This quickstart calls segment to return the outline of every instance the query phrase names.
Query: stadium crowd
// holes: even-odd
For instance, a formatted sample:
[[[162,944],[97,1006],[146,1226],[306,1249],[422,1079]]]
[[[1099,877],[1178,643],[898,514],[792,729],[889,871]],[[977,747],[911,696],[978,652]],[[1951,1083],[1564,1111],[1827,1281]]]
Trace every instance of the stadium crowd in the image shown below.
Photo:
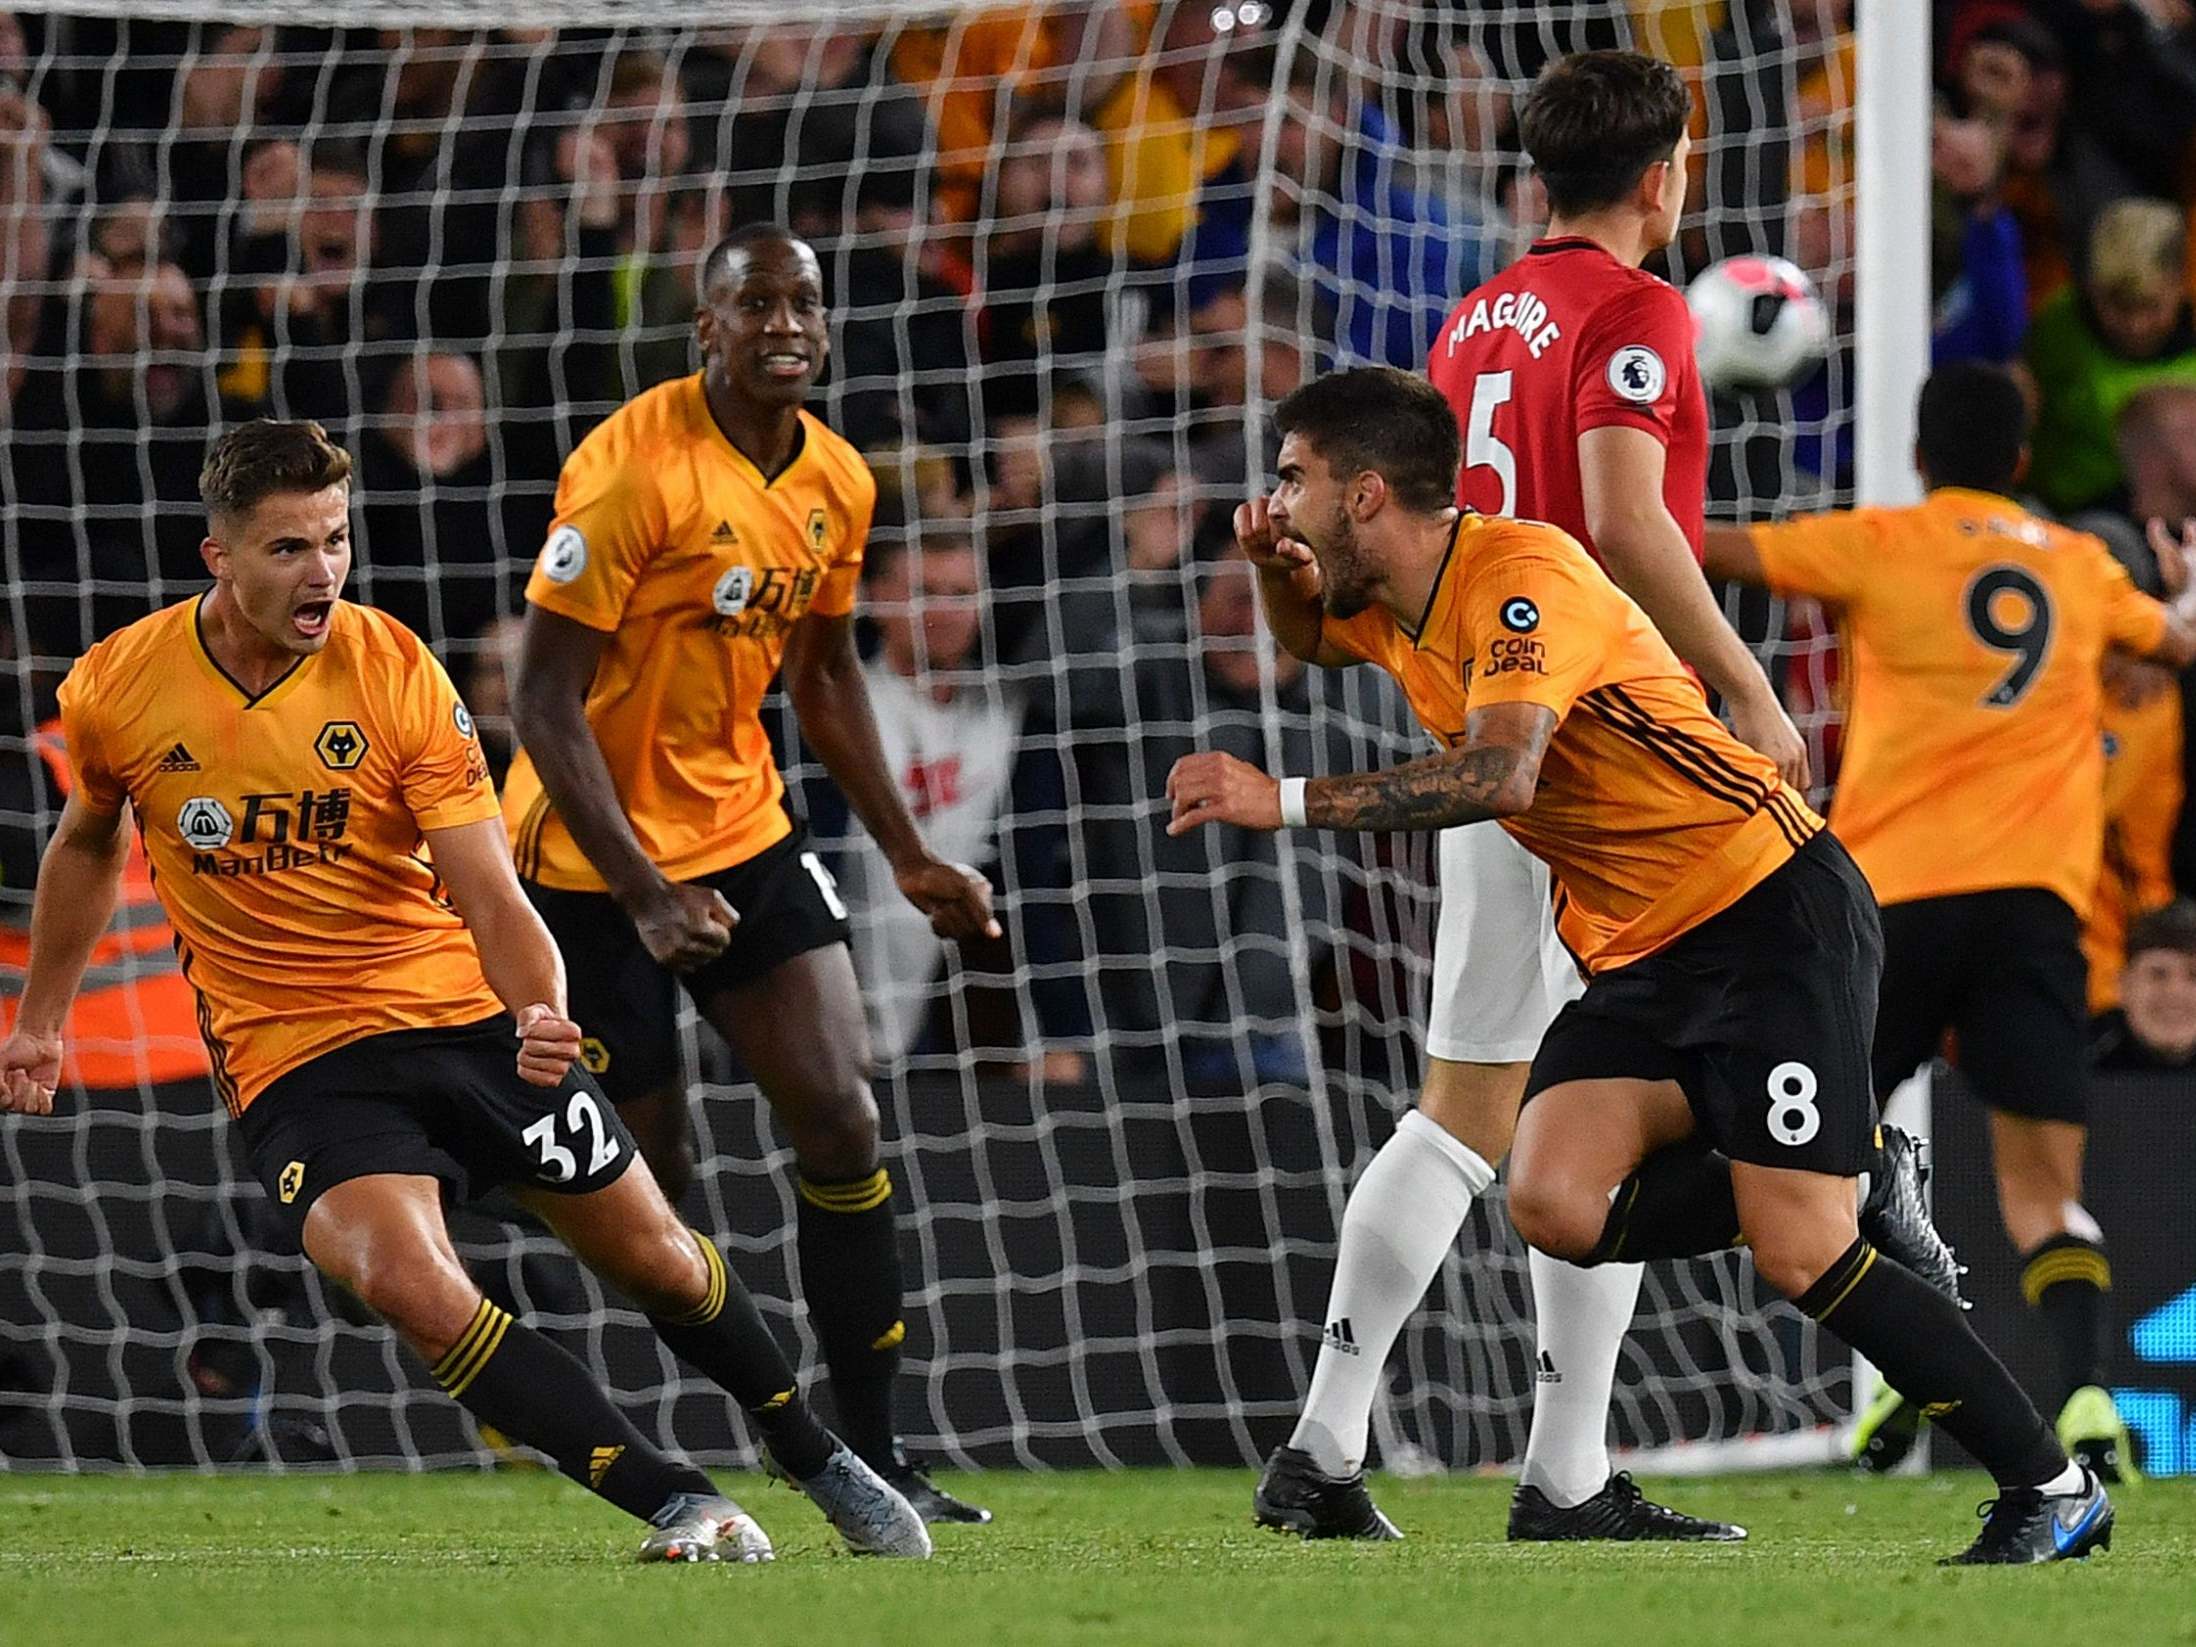
[[[1255,410],[1337,358],[1418,366],[1449,302],[1528,244],[1541,209],[1515,140],[1514,99],[1552,53],[1631,40],[1682,65],[1699,94],[1699,195],[1675,272],[1744,250],[1789,254],[1851,320],[1852,1],[1611,0],[1561,28],[1532,6],[1317,5],[1285,67],[1275,48],[1285,0],[1063,0],[885,26],[806,23],[661,31],[265,28],[0,14],[0,538],[11,596],[0,764],[0,924],[21,922],[59,768],[35,744],[66,663],[101,635],[202,585],[196,476],[212,431],[255,414],[319,419],[357,458],[356,594],[431,639],[508,758],[506,667],[520,585],[545,535],[562,457],[620,402],[691,369],[694,258],[735,223],[776,218],[813,240],[831,291],[834,360],[822,410],[869,458],[883,491],[868,564],[872,690],[912,808],[952,854],[1003,867],[1009,936],[954,963],[895,907],[831,793],[805,795],[854,898],[881,1055],[973,1047],[1071,1079],[1095,1043],[1155,1054],[1178,1040],[1189,1080],[1302,1076],[1285,907],[1298,905],[1325,973],[1374,967],[1364,875],[1303,872],[1290,896],[1270,837],[1226,841],[1228,861],[1262,864],[1215,900],[1209,844],[1154,844],[1158,779],[1190,740],[1261,746],[1270,733],[1246,580],[1230,561],[1229,508],[1267,465]],[[1937,0],[1934,271],[1937,355],[2020,364],[2036,396],[2034,495],[2107,540],[2154,584],[2139,521],[2196,514],[2196,263],[2189,228],[2196,147],[2196,7],[2183,0]],[[2183,697],[2165,677],[2130,669],[2115,680],[2113,889],[2092,944],[2095,1007],[2116,1011],[2126,926],[2196,883],[2196,833],[2181,827]],[[1851,361],[1842,355],[1796,394],[1789,438],[1722,443],[1719,498],[1846,495]],[[1801,711],[1836,691],[1822,630],[1791,613],[1786,694]],[[2105,1040],[2183,1063],[2196,1036],[2158,1030],[2137,984]],[[1292,759],[1330,735],[1286,661],[1272,684]],[[2148,951],[2196,958],[2188,920],[2142,925]]]

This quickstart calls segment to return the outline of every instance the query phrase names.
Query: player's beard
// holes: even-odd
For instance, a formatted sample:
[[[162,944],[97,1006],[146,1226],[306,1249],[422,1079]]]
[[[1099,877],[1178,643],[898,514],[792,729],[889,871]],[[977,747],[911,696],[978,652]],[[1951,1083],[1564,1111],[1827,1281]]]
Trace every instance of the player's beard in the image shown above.
[[[1322,533],[1325,543],[1314,543],[1307,537],[1320,567],[1325,611],[1338,618],[1351,619],[1372,604],[1378,583],[1377,571],[1364,553],[1347,512],[1338,508],[1328,529]]]

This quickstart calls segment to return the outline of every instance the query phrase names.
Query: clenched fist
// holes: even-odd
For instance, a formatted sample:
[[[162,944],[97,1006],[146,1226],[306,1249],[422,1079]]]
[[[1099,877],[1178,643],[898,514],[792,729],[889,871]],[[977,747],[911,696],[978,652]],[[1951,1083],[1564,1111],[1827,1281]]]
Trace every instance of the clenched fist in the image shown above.
[[[542,1087],[557,1087],[581,1052],[581,1027],[545,1003],[534,1003],[516,1014],[521,1043],[517,1064],[519,1075],[530,1083]]]

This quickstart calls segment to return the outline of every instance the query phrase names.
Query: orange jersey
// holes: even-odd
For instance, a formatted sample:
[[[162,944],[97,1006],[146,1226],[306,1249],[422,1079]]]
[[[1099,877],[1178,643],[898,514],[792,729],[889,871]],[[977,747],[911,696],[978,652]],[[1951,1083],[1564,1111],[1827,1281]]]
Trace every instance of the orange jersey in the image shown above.
[[[498,809],[485,758],[452,682],[422,642],[391,617],[338,601],[326,645],[255,699],[236,686],[203,646],[195,597],[129,626],[84,654],[60,689],[61,717],[79,795],[102,815],[133,805],[156,892],[174,928],[182,970],[197,993],[199,1021],[225,1101],[238,1114],[276,1077],[348,1042],[395,1029],[465,1025],[499,1012],[469,933],[447,901],[424,846],[423,831],[494,819]]]
[[[1327,619],[1321,638],[1385,668],[1402,685],[1421,723],[1448,748],[1462,745],[1469,711],[1500,703],[1538,703],[1558,716],[1531,807],[1500,825],[1553,871],[1558,934],[1589,971],[1620,967],[1648,956],[1728,907],[1780,866],[1823,825],[1764,757],[1737,741],[1709,711],[1700,689],[1647,617],[1565,532],[1541,523],[1465,515],[1415,639],[1378,606],[1347,620]]]
[[[2106,692],[2102,747],[2106,757],[2104,846],[2096,893],[2083,934],[2083,950],[2089,965],[2089,1003],[2092,1014],[2117,1007],[2127,931],[2132,920],[2171,902],[2176,893],[2171,871],[2172,841],[2183,803],[2182,708],[2179,691],[2168,688],[2133,708]]]
[[[1849,689],[1842,764],[1830,822],[1869,878],[1881,904],[2010,887],[2043,887],[2085,916],[2094,893],[2103,835],[2102,662],[2108,645],[2148,654],[2163,641],[2165,608],[2139,592],[2099,539],[2035,518],[2004,497],[1947,487],[1914,507],[1824,514],[1750,529],[1770,587],[1826,601],[1838,610]]]
[[[644,392],[595,429],[568,458],[560,478],[554,524],[526,589],[530,603],[609,635],[584,707],[635,835],[652,863],[671,880],[692,879],[749,859],[789,833],[781,781],[759,713],[793,625],[807,613],[840,617],[852,611],[877,485],[857,451],[820,421],[802,413],[803,445],[787,469],[768,482],[715,425],[698,374]],[[606,884],[559,819],[530,759],[521,750],[507,777],[504,811],[521,875],[553,889],[602,892]]]

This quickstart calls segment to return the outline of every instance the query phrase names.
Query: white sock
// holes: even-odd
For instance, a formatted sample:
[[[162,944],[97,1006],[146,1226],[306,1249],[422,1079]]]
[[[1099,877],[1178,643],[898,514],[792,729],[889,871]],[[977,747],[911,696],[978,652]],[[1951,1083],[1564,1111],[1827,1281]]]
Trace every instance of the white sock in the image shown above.
[[[2059,1496],[2072,1494],[2082,1490],[2085,1480],[2081,1466],[2071,1459],[2061,1472],[2049,1480],[2039,1485],[2037,1490],[2046,1496]]]
[[[1559,1508],[1575,1507],[1601,1490],[1610,1476],[1607,1424],[1615,1366],[1621,1343],[1632,1322],[1643,1275],[1641,1264],[1604,1264],[1584,1269],[1534,1250],[1528,1255],[1536,1318],[1538,1380],[1520,1481],[1539,1489]]]
[[[1415,1110],[1407,1114],[1362,1175],[1347,1200],[1322,1341],[1306,1405],[1289,1444],[1308,1453],[1321,1472],[1342,1477],[1363,1468],[1371,1410],[1395,1338],[1425,1295],[1477,1195],[1494,1179],[1493,1168],[1439,1125]]]

